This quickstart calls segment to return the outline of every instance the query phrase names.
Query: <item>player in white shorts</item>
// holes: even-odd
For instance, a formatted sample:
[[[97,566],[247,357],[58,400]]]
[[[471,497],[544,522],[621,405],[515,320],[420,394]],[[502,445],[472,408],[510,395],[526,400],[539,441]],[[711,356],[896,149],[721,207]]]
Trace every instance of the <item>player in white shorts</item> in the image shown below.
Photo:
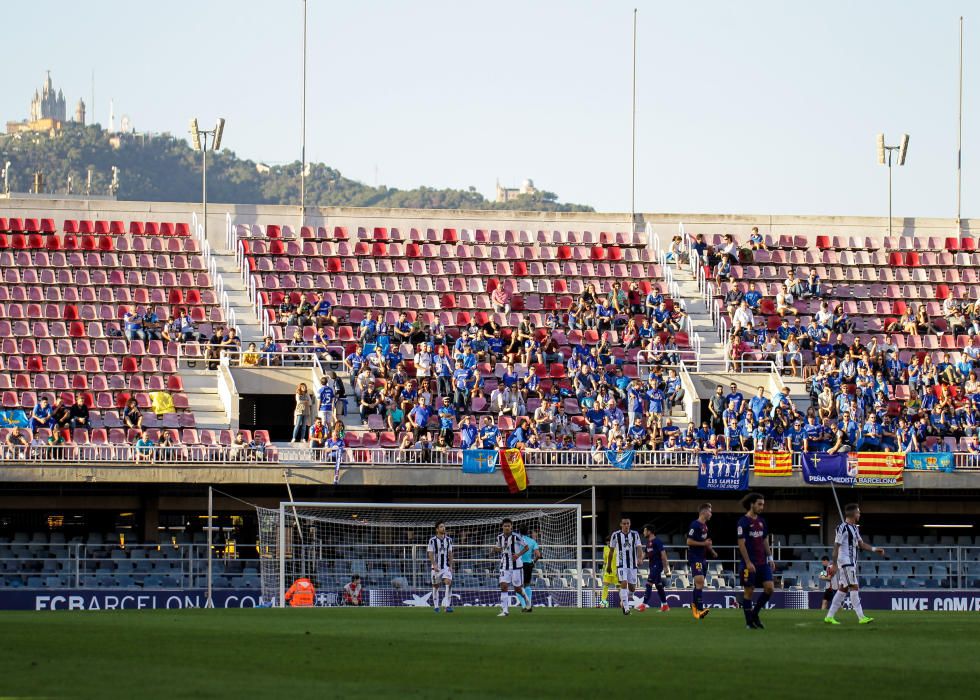
[[[615,552],[616,560],[616,570],[620,588],[620,603],[624,616],[629,614],[632,595],[636,588],[638,577],[637,569],[641,558],[642,546],[639,533],[631,529],[631,520],[626,517],[621,518],[620,530],[613,533],[610,539],[609,547]]]
[[[878,547],[873,547],[862,540],[859,530],[860,510],[858,504],[847,504],[844,509],[845,519],[837,529],[831,567],[833,568],[832,580],[837,589],[824,622],[833,625],[841,624],[834,617],[848,596],[860,624],[869,624],[875,619],[865,615],[861,603],[858,591],[857,557],[859,550],[871,551],[884,557],[885,549]]]
[[[499,579],[501,611],[497,617],[506,617],[509,613],[509,591],[512,586],[519,597],[526,600],[523,591],[523,567],[522,556],[529,548],[523,537],[517,532],[513,530],[513,523],[508,517],[502,521],[502,532],[497,535],[493,551],[500,554],[500,575]]]
[[[440,612],[439,592],[440,584],[446,588],[442,603],[447,613],[453,613],[451,593],[451,586],[453,577],[452,568],[454,563],[452,538],[446,535],[446,527],[444,521],[437,521],[435,525],[435,535],[430,538],[427,550],[431,571],[431,580],[433,591],[432,599],[435,612]]]

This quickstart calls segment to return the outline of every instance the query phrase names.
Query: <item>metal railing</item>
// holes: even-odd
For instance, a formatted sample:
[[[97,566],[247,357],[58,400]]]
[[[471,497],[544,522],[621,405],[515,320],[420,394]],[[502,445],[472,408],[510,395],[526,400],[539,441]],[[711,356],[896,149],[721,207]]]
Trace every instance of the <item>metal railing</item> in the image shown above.
[[[140,446],[133,444],[70,444],[53,446],[39,444],[20,446],[0,445],[0,464],[6,467],[65,466],[89,466],[96,464],[131,466],[175,466],[225,464],[290,464],[299,467],[323,466],[332,470],[336,464],[336,452],[329,448],[314,448],[307,446],[265,444],[254,447],[219,444],[202,445]],[[447,450],[353,445],[344,448],[340,462],[342,469],[361,467],[376,469],[398,469],[410,465],[429,468],[461,469],[464,450],[453,448]],[[617,470],[608,460],[605,449],[542,450],[526,449],[523,453],[524,464],[530,468],[583,468],[605,470]],[[632,470],[698,470],[703,450],[636,450]],[[980,472],[980,453],[954,452],[954,470],[965,472]],[[800,473],[801,453],[792,452],[794,473]],[[727,453],[752,457],[752,453],[732,450]]]

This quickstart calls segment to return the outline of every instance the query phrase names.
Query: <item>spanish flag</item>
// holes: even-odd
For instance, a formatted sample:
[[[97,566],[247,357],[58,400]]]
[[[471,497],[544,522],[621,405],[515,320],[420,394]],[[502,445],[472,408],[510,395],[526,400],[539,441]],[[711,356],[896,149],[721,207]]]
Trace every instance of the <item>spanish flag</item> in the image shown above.
[[[855,486],[904,486],[905,453],[869,452],[860,452],[849,455],[849,460],[856,459],[857,472]]]
[[[510,493],[517,493],[526,490],[528,485],[527,475],[522,455],[519,449],[504,449],[500,451],[499,464],[505,478]]]
[[[788,452],[758,451],[754,454],[753,468],[756,476],[765,477],[788,477],[792,475],[792,454]]]

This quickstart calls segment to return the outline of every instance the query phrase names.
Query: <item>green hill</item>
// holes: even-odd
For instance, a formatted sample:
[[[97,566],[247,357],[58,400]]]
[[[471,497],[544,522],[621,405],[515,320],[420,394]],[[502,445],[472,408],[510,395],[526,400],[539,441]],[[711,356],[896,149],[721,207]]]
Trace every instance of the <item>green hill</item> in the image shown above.
[[[168,134],[150,136],[136,135],[111,136],[97,125],[82,127],[67,124],[62,132],[53,137],[46,134],[0,135],[0,161],[11,161],[11,191],[27,191],[31,186],[33,173],[38,170],[44,174],[45,192],[65,193],[69,174],[73,179],[73,193],[84,192],[88,167],[94,168],[93,193],[108,192],[112,166],[119,167],[121,183],[116,197],[123,200],[195,202],[201,197],[201,158],[185,141]],[[543,192],[503,204],[489,201],[473,188],[462,190],[421,187],[410,190],[369,186],[343,176],[339,171],[321,163],[308,165],[306,200],[308,206],[344,206],[455,209],[500,209],[534,211],[594,211],[588,206],[560,203],[555,193]],[[223,150],[208,157],[208,201],[231,203],[299,205],[300,200],[300,162],[266,167],[253,161],[240,159],[232,151]]]

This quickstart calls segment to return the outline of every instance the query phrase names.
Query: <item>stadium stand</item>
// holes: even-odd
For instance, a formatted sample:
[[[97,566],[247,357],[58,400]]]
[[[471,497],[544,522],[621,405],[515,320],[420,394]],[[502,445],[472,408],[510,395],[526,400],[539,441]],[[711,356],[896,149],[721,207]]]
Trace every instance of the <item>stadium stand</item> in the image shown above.
[[[67,442],[100,444],[133,442],[140,431],[124,421],[124,411],[132,399],[142,414],[141,426],[157,441],[159,430],[170,430],[176,443],[194,437],[195,418],[189,407],[175,362],[176,342],[207,334],[224,323],[211,274],[187,224],[150,221],[65,220],[59,229],[52,219],[0,218],[0,338],[4,371],[0,375],[3,409],[24,409],[29,415],[44,397],[53,408],[59,400],[70,406],[80,400],[91,411],[87,428],[63,431]],[[164,391],[171,397],[175,412],[155,416],[150,394]],[[189,321],[185,335],[171,325],[183,313]],[[25,437],[46,442],[51,432],[45,427]],[[131,332],[127,313],[139,314],[147,319],[133,319]],[[8,429],[1,430],[0,440],[6,440]]]

